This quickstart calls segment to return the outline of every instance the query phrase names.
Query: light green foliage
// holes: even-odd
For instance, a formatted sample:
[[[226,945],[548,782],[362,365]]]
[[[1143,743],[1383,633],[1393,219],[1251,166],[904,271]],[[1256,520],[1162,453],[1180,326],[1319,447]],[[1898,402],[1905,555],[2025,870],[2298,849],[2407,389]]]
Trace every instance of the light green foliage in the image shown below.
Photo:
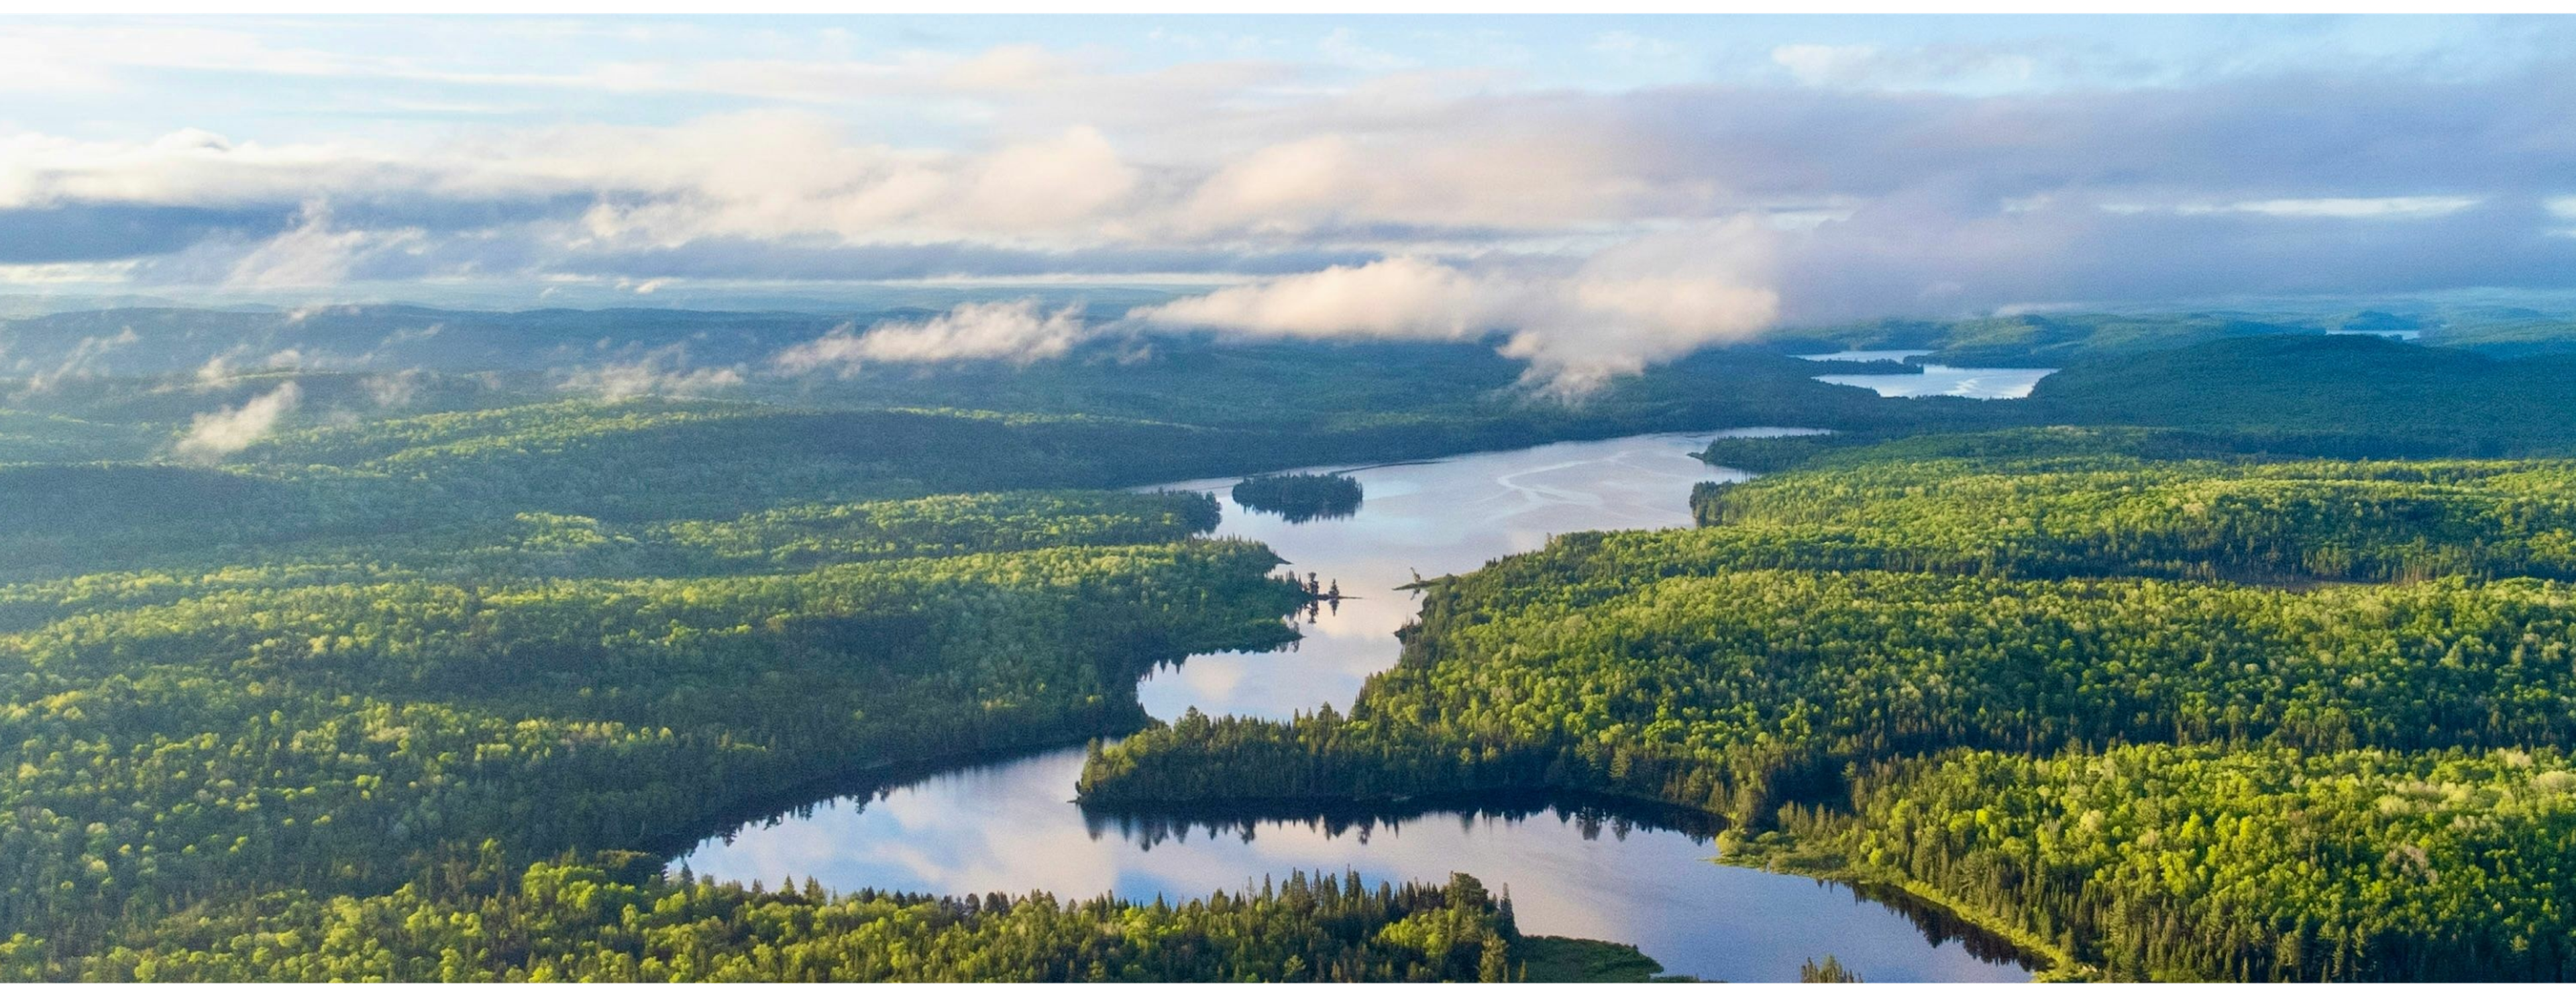
[[[1279,723],[1189,717],[1094,753],[1082,781],[1087,800],[1104,805],[1284,798],[1392,798],[1539,790],[1648,799],[1725,815],[1751,850],[1950,897],[2119,978],[2565,978],[2576,972],[2569,903],[2576,835],[2565,749],[2576,737],[2576,588],[2520,574],[2565,575],[2570,466],[2561,462],[2294,463],[2141,457],[2179,441],[2136,433],[2034,432],[1895,444],[1825,454],[1790,473],[1701,497],[1711,529],[1575,535],[1434,586],[1399,667],[1371,680],[1347,716],[1331,709]],[[2228,581],[2297,582],[2328,575],[2357,583],[2292,589]]]
[[[2576,971],[2576,932],[2566,890],[2576,886],[2576,774],[2563,751],[2397,752],[2370,749],[2316,755],[2285,748],[2144,745],[2046,758],[1963,752],[1873,766],[1853,782],[1854,814],[1790,812],[1784,827],[1812,849],[1837,852],[1866,868],[1905,874],[2053,940],[2079,945],[2114,976],[2130,978],[2564,980]]]
[[[1156,660],[1198,650],[1276,643],[1287,598],[1262,577],[1276,559],[1253,544],[1196,543],[1139,548],[1073,548],[843,565],[803,574],[686,579],[562,580],[504,588],[419,582],[222,591],[170,603],[76,616],[0,639],[0,766],[14,779],[0,793],[0,929],[39,931],[66,948],[113,932],[102,920],[270,888],[384,888],[490,837],[521,860],[567,848],[655,845],[712,812],[860,765],[1073,738],[1135,725],[1134,678]]]
[[[136,944],[82,962],[80,976],[119,981],[714,981],[718,982],[1057,981],[1467,981],[1509,963],[1517,937],[1503,906],[1464,874],[1443,885],[1363,888],[1356,873],[1330,877],[1293,873],[1284,886],[1175,904],[1100,898],[1064,902],[1049,894],[947,898],[872,892],[828,894],[811,883],[764,892],[731,885],[624,876],[593,864],[539,863],[510,884],[474,876],[442,895],[409,885],[389,895],[325,900],[295,893],[273,897],[255,914],[231,913],[166,921]]]
[[[1519,964],[1515,980],[1542,983],[1585,983],[1663,981],[1687,979],[1656,979],[1664,967],[1629,945],[1562,937],[1526,936],[1513,946],[1512,959]]]
[[[1872,565],[2048,575],[2147,574],[2255,579],[2416,580],[2446,575],[2576,577],[2576,461],[2250,461],[2222,457],[2215,444],[2179,436],[2120,430],[2046,429],[1974,436],[1932,437],[1825,454],[1797,470],[1743,484],[1705,486],[1693,499],[1701,525],[1736,527],[1781,543],[1816,534],[1885,541],[1889,550]]]
[[[1258,544],[1200,539],[1219,511],[1208,495],[1061,489],[1160,474],[1166,462],[1143,423],[912,412],[790,411],[747,405],[629,401],[419,415],[287,433],[210,468],[158,463],[57,463],[0,467],[0,484],[31,500],[0,515],[0,816],[0,971],[22,977],[212,977],[217,970],[261,977],[422,977],[433,968],[383,969],[333,924],[415,893],[400,907],[500,916],[518,907],[459,899],[459,873],[503,874],[565,853],[662,848],[795,786],[870,766],[1082,740],[1142,724],[1134,681],[1158,659],[1285,641],[1294,591],[1266,578],[1277,559]],[[275,911],[288,918],[263,949],[221,961],[152,951],[176,931]],[[926,943],[836,941],[850,970],[903,978],[901,952]],[[750,959],[802,937],[791,929],[744,940],[742,956],[691,973],[784,975]],[[438,977],[535,977],[548,966],[495,955]],[[567,927],[553,971],[611,962]],[[996,944],[1010,939],[998,926],[957,936]],[[994,490],[928,495],[926,484]]]
[[[1018,550],[1069,544],[1121,544],[1159,542],[1215,530],[1220,511],[1210,495],[1182,492],[1021,492],[1000,494],[939,496],[874,502],[798,506],[762,511],[727,521],[695,520],[662,524],[647,531],[648,536],[729,564],[786,568],[904,556]]]

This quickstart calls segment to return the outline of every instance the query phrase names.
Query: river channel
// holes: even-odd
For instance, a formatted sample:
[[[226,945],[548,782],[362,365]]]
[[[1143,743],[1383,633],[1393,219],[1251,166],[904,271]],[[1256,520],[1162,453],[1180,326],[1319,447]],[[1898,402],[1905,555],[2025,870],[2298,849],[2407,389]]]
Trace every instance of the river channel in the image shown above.
[[[673,863],[726,880],[818,879],[828,887],[955,893],[1051,891],[1061,896],[1196,897],[1285,877],[1290,871],[1359,872],[1366,881],[1439,881],[1461,870],[1510,893],[1523,931],[1633,943],[1676,974],[1731,981],[1794,981],[1801,961],[1831,954],[1870,981],[2023,981],[2031,973],[1990,938],[1917,906],[1830,882],[1714,864],[1706,832],[1692,821],[1597,806],[1499,803],[1420,812],[1407,817],[1311,817],[1188,822],[1089,815],[1071,801],[1084,753],[1074,747],[962,767],[832,797],[708,837]],[[1344,471],[1361,482],[1366,498],[1353,516],[1300,522],[1243,509],[1224,494],[1232,478],[1168,486],[1216,492],[1224,508],[1218,535],[1262,540],[1302,574],[1339,585],[1346,598],[1299,623],[1303,638],[1287,650],[1193,656],[1144,679],[1138,697],[1148,712],[1167,720],[1193,706],[1211,715],[1283,716],[1329,703],[1346,710],[1368,676],[1393,665],[1400,647],[1393,632],[1415,613],[1414,596],[1395,587],[1422,578],[1473,570],[1494,558],[1543,546],[1558,532],[1688,526],[1691,484],[1747,476],[1688,457],[1713,435],[1780,435],[1808,430],[1739,429],[1570,443]]]

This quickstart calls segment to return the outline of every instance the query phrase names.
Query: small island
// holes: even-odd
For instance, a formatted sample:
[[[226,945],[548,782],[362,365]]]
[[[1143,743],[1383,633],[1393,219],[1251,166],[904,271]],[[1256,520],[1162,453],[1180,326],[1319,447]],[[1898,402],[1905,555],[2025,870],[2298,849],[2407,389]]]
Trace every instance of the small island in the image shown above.
[[[1302,523],[1319,519],[1346,518],[1357,513],[1363,499],[1362,486],[1352,477],[1334,474],[1273,474],[1250,477],[1235,485],[1231,493],[1232,498],[1247,509],[1279,515],[1292,523]]]

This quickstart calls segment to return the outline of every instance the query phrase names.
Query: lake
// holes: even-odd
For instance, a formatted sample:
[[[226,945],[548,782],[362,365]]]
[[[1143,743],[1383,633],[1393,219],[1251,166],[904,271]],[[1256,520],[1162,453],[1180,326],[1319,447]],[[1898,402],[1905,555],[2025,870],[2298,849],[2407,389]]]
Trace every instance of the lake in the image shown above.
[[[1071,801],[1084,754],[1074,747],[854,786],[854,791],[709,837],[673,863],[726,880],[818,879],[828,887],[959,893],[1051,891],[1061,896],[1197,897],[1283,878],[1291,871],[1360,872],[1367,881],[1440,881],[1461,870],[1510,893],[1523,931],[1634,943],[1676,974],[1737,981],[1794,981],[1800,962],[1833,954],[1870,981],[2023,981],[2030,973],[1986,937],[1904,902],[1884,903],[1848,886],[1713,864],[1705,832],[1689,821],[1590,806],[1484,804],[1393,818],[1264,818],[1214,822],[1090,815]],[[1168,486],[1216,492],[1224,511],[1218,534],[1262,540],[1298,570],[1339,584],[1346,598],[1298,624],[1304,637],[1289,650],[1193,656],[1140,682],[1142,706],[1164,720],[1188,710],[1275,718],[1328,703],[1346,709],[1368,676],[1393,665],[1401,647],[1393,632],[1415,613],[1416,599],[1396,585],[1476,568],[1496,557],[1541,547],[1557,532],[1688,526],[1691,484],[1747,477],[1688,457],[1713,435],[1794,435],[1814,430],[1740,429],[1719,433],[1639,436],[1349,470],[1366,494],[1355,515],[1300,523],[1244,509],[1224,494],[1234,478]]]
[[[1883,397],[1955,396],[1976,399],[2005,399],[2027,397],[2040,379],[2057,370],[2041,368],[1976,368],[1923,364],[1917,373],[1830,374],[1813,377],[1820,382],[1872,389]],[[1797,356],[1803,360],[1823,362],[1900,362],[1933,352],[1929,349],[1901,349],[1897,350],[1860,350]]]

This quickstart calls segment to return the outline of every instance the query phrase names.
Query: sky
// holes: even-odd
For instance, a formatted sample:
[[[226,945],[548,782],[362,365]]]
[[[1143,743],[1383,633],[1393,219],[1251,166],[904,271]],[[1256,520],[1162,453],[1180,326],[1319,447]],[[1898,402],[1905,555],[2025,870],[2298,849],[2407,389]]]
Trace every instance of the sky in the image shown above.
[[[571,290],[649,305],[691,289],[1174,284],[1193,295],[1128,314],[1123,325],[1278,337],[1509,338],[1506,350],[1551,380],[1622,371],[1771,326],[1883,316],[1956,316],[2084,303],[2576,286],[2576,23],[2564,18],[2310,17],[905,17],[860,18],[0,18],[0,294],[82,290],[304,303],[376,297],[436,303],[446,290],[540,305]],[[983,313],[844,352],[1040,352],[1084,334],[1056,312],[986,306]]]

